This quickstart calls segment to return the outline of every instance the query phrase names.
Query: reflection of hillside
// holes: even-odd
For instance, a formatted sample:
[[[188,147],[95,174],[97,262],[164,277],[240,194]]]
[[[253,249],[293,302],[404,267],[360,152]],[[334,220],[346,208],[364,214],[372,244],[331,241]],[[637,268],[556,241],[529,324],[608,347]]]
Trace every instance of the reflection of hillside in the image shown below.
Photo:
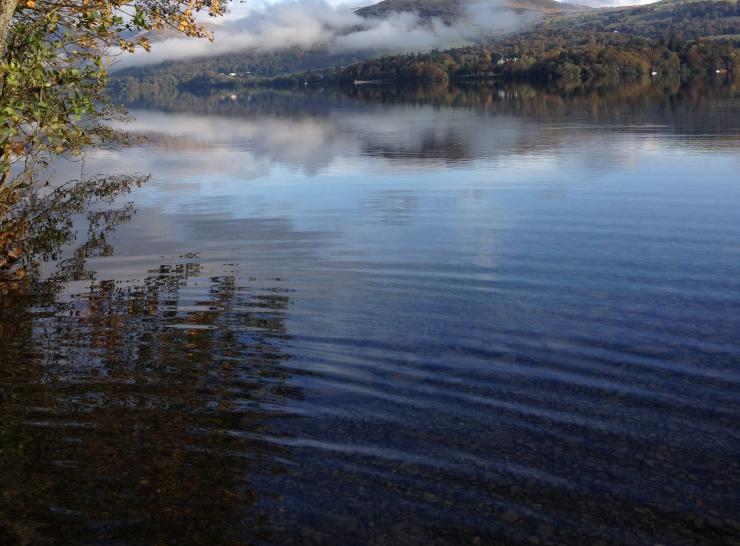
[[[662,123],[668,131],[672,125],[679,131],[694,131],[704,133],[711,127],[714,132],[729,130],[737,132],[735,121],[721,112],[708,109],[710,104],[719,100],[733,101],[738,94],[737,83],[696,79],[683,82],[677,78],[655,82],[649,79],[618,86],[568,89],[560,87],[544,88],[524,84],[496,86],[481,84],[452,88],[443,86],[413,90],[367,86],[359,88],[354,94],[359,100],[389,104],[433,105],[437,107],[467,108],[491,114],[512,115],[541,122],[575,121],[592,124],[639,124]]]
[[[717,79],[692,79],[684,81],[674,76],[656,80],[644,79],[625,84],[597,87],[568,87],[558,86],[547,88],[525,84],[474,83],[463,86],[432,85],[414,88],[385,85],[369,85],[357,87],[296,90],[255,89],[234,94],[227,93],[199,96],[185,93],[145,94],[130,94],[117,97],[132,108],[145,108],[165,111],[245,117],[270,115],[283,117],[304,116],[322,116],[338,109],[363,110],[377,104],[425,105],[467,108],[505,113],[519,113],[544,119],[553,119],[577,110],[623,112],[648,106],[658,110],[667,103],[679,104],[688,101],[693,105],[688,110],[709,100],[721,98],[732,99],[737,95],[737,82]],[[508,99],[517,98],[518,104],[513,109]]]
[[[153,109],[168,112],[183,112],[212,115],[244,117],[270,115],[284,117],[325,115],[332,109],[345,104],[349,107],[355,103],[354,99],[337,90],[328,90],[320,92],[301,93],[297,92],[259,89],[249,92],[224,92],[205,96],[186,93],[169,91],[160,95],[147,93],[128,93],[115,97],[131,108]]]
[[[445,162],[455,163],[467,159],[465,147],[453,132],[439,137],[430,132],[422,136],[418,146],[406,146],[402,143],[395,146],[378,141],[368,143],[363,149],[368,156],[381,157],[393,161],[400,161],[408,159],[415,159],[441,160]]]
[[[739,136],[734,117],[726,114],[737,94],[736,84],[697,80],[685,82],[676,79],[657,82],[646,80],[618,87],[598,88],[537,88],[527,85],[472,85],[464,87],[439,86],[416,89],[401,89],[385,86],[366,86],[344,90],[283,91],[257,90],[243,95],[200,97],[178,95],[159,100],[155,97],[133,101],[134,106],[209,115],[209,124],[228,125],[225,120],[217,121],[216,115],[229,119],[232,145],[248,147],[258,159],[269,158],[274,162],[303,167],[308,173],[314,173],[334,157],[356,153],[379,157],[395,162],[410,159],[438,160],[447,163],[514,153],[528,153],[538,143],[555,149],[564,137],[573,137],[563,127],[583,124],[597,130],[602,126],[622,132],[651,132],[704,135],[713,134],[712,147],[720,144],[724,136],[731,142]],[[410,124],[411,132],[399,139],[398,124]],[[171,142],[159,132],[155,140],[169,146]],[[197,149],[197,143],[181,142],[183,149]],[[700,148],[707,144],[702,138],[688,144]],[[152,123],[142,120],[145,130],[152,131]],[[496,116],[495,122],[485,121],[480,116]],[[200,138],[195,132],[187,138]],[[139,118],[150,117],[142,112]]]
[[[286,337],[284,319],[290,293],[274,286],[247,287],[240,284],[236,271],[216,270],[199,263],[196,255],[168,259],[136,280],[117,282],[100,279],[86,264],[91,257],[111,255],[114,227],[131,219],[131,205],[102,204],[131,186],[127,179],[83,186],[68,199],[59,191],[29,210],[18,210],[17,221],[37,220],[25,235],[25,254],[15,267],[25,269],[26,275],[4,273],[0,281],[4,293],[0,299],[0,458],[3,501],[0,510],[0,543],[45,544],[51,537],[75,544],[114,543],[243,544],[247,528],[251,539],[259,537],[266,522],[254,508],[260,495],[250,483],[250,467],[258,465],[262,473],[281,472],[281,465],[272,462],[282,449],[273,445],[268,448],[257,439],[282,400],[302,397],[299,390],[287,387],[282,344]],[[81,229],[73,215],[89,210]]]

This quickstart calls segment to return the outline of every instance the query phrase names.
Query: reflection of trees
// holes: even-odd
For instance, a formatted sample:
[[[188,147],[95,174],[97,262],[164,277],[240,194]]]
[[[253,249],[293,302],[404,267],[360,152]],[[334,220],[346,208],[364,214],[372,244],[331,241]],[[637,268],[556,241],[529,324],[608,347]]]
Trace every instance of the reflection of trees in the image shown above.
[[[537,87],[526,84],[505,84],[474,82],[464,86],[425,86],[416,88],[375,85],[307,91],[250,89],[239,95],[192,96],[184,101],[149,97],[145,106],[173,111],[187,107],[190,111],[225,116],[239,128],[238,119],[254,120],[255,124],[244,123],[245,131],[262,131],[261,137],[248,146],[263,158],[294,164],[300,162],[308,172],[315,172],[316,166],[328,164],[333,154],[347,150],[350,143],[364,154],[402,163],[422,159],[428,166],[434,161],[453,163],[484,157],[493,158],[503,154],[526,154],[540,144],[554,149],[574,134],[562,130],[562,124],[581,123],[596,127],[624,127],[629,132],[656,131],[662,133],[728,135],[727,142],[734,146],[738,132],[733,116],[727,114],[725,105],[737,96],[736,84],[719,78],[682,80],[678,77],[662,77],[618,85]],[[387,115],[390,124],[402,119],[417,121],[412,138],[394,139],[380,119]],[[203,146],[199,141],[154,134],[157,145],[188,147]],[[294,137],[305,126],[315,128],[324,140],[313,137],[298,143]],[[488,122],[485,115],[516,120],[521,131],[507,129],[504,121]],[[693,139],[676,145],[707,146],[707,139]],[[433,108],[445,109],[438,119],[429,115]],[[454,111],[465,111],[465,122],[454,118]],[[712,138],[710,146],[722,145],[721,138]],[[478,129],[471,131],[471,123],[478,123]],[[542,123],[552,125],[545,130],[540,127]],[[287,121],[283,126],[275,121]]]
[[[386,86],[365,86],[354,89],[352,93],[360,101],[390,104],[411,104],[466,108],[489,113],[515,115],[540,121],[552,121],[577,115],[590,123],[607,123],[617,120],[634,120],[644,124],[652,120],[665,122],[672,120],[702,122],[704,127],[696,129],[703,132],[707,127],[723,129],[733,122],[723,115],[709,116],[705,106],[713,100],[735,98],[738,92],[736,82],[715,78],[694,78],[683,81],[676,75],[655,80],[644,79],[618,85],[580,86],[554,85],[550,87],[535,86],[527,84],[492,84],[479,82],[457,87],[437,86],[415,88]]]
[[[592,85],[570,85],[566,83],[538,86],[521,83],[472,82],[458,85],[437,84],[420,86],[374,85],[299,89],[249,88],[233,92],[215,92],[209,95],[192,95],[184,92],[140,95],[123,94],[117,97],[133,108],[144,108],[175,112],[182,112],[244,117],[266,115],[284,117],[327,115],[338,108],[357,110],[375,103],[473,108],[477,110],[506,109],[504,98],[515,96],[525,104],[524,114],[542,116],[561,116],[570,104],[578,107],[587,104],[603,109],[608,106],[618,110],[631,105],[660,104],[686,99],[694,103],[719,98],[734,98],[737,92],[737,81],[723,77],[699,77],[684,79],[674,74],[654,79],[646,78],[628,82],[604,82]]]
[[[154,109],[169,112],[183,112],[213,115],[247,117],[257,115],[267,115],[281,117],[303,117],[317,115],[326,115],[343,100],[349,103],[351,99],[340,89],[323,89],[319,92],[298,92],[265,88],[256,88],[237,91],[217,92],[207,95],[198,95],[185,92],[169,92],[161,94],[149,93],[143,94],[126,92],[116,97],[132,108]]]
[[[86,212],[88,228],[87,240],[74,251],[73,257],[60,262],[60,274],[71,276],[74,269],[79,275],[86,259],[95,255],[109,255],[112,250],[107,240],[117,225],[130,221],[133,208],[130,203],[117,208],[100,211],[88,210],[93,204],[112,204],[119,198],[144,182],[144,178],[119,176],[93,179],[70,183],[47,192],[22,194],[13,191],[10,208],[4,213],[0,226],[0,286],[7,286],[8,280],[14,277],[23,277],[27,273],[34,270],[39,261],[55,261],[59,259],[61,250],[77,235],[73,224],[74,216]]]
[[[679,145],[695,147],[721,145],[721,136],[726,133],[728,145],[734,146],[738,132],[733,116],[727,116],[726,106],[734,100],[737,88],[714,81],[692,80],[686,81],[663,79],[659,84],[650,80],[639,81],[617,88],[604,87],[544,88],[524,84],[499,86],[477,83],[465,87],[449,88],[445,87],[397,88],[385,86],[363,86],[352,91],[359,101],[396,105],[413,116],[412,104],[420,108],[432,106],[444,109],[468,110],[481,116],[470,115],[462,122],[440,123],[428,123],[415,129],[415,137],[397,141],[377,138],[362,140],[364,154],[402,162],[423,159],[426,165],[432,160],[454,163],[481,157],[492,158],[500,155],[526,154],[540,146],[552,151],[573,135],[561,129],[563,124],[583,124],[593,128],[622,127],[628,132],[652,132],[717,136],[709,142],[704,138],[681,141]],[[518,122],[518,127],[506,127],[506,121]],[[544,131],[540,124],[548,124]],[[492,117],[483,121],[484,116]]]
[[[119,540],[127,543],[240,544],[259,535],[266,522],[252,508],[259,496],[249,482],[248,469],[259,464],[261,471],[280,472],[280,466],[272,462],[276,449],[262,445],[257,438],[278,402],[301,393],[286,387],[281,342],[286,334],[283,320],[290,295],[278,289],[249,290],[238,285],[236,270],[216,275],[194,257],[180,257],[147,272],[141,280],[129,283],[99,280],[88,267],[88,258],[112,254],[111,236],[116,226],[131,219],[131,204],[116,205],[115,198],[128,191],[139,180],[116,178],[81,183],[67,192],[55,192],[20,206],[7,222],[25,226],[19,242],[23,249],[13,266],[4,270],[0,308],[0,491],[0,543],[42,544],[46,541],[77,544]],[[85,241],[72,243],[82,233],[76,213],[87,210]],[[111,208],[96,211],[104,203]]]

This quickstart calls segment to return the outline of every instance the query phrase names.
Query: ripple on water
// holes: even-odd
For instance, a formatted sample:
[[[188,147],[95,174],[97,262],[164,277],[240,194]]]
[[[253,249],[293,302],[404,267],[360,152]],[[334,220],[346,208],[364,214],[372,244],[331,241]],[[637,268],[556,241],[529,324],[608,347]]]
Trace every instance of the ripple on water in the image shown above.
[[[625,103],[555,93],[546,112],[523,93],[513,104],[494,94],[468,108],[349,101],[311,109],[311,115],[197,116],[148,112],[139,123],[159,133],[146,147],[110,152],[100,171],[153,161],[159,173],[107,216],[80,213],[53,232],[56,241],[70,235],[54,259],[45,245],[25,283],[0,281],[0,543],[43,544],[49,536],[64,544],[732,544],[739,532],[740,455],[740,253],[740,193],[734,181],[738,155],[733,101],[642,100]],[[203,141],[198,154],[178,148]]]

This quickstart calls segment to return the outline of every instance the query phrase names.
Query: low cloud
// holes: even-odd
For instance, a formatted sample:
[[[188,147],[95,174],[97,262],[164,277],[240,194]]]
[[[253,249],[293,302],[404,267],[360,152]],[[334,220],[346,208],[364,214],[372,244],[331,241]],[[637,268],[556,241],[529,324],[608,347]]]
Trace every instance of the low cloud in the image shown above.
[[[286,0],[275,4],[258,6],[239,19],[223,23],[215,29],[215,42],[182,38],[169,38],[156,42],[150,53],[139,51],[134,55],[119,55],[113,69],[184,59],[250,51],[269,51],[296,47],[309,48],[322,47],[332,52],[344,52],[368,50],[381,51],[409,51],[458,46],[486,37],[516,30],[539,20],[535,13],[517,13],[507,8],[505,0],[482,0],[470,4],[455,24],[450,25],[437,18],[423,18],[413,12],[393,13],[383,18],[362,18],[346,5],[333,6],[324,0]]]

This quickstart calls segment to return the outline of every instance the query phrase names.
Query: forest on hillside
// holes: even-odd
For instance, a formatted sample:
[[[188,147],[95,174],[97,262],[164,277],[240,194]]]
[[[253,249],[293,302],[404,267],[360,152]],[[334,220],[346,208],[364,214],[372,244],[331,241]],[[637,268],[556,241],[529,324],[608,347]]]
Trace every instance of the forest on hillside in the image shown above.
[[[166,93],[186,92],[195,94],[242,89],[261,85],[276,86],[351,84],[355,82],[391,82],[407,85],[413,85],[495,79],[504,81],[563,82],[570,84],[619,84],[651,75],[681,74],[685,75],[728,74],[733,77],[740,73],[740,51],[735,40],[682,40],[675,35],[657,40],[611,33],[562,31],[554,35],[541,31],[515,35],[482,44],[447,50],[389,56],[364,60],[345,66],[299,72],[271,78],[239,75],[232,77],[220,70],[186,75],[165,68],[136,76],[130,73],[113,81],[113,93],[118,96],[145,93],[160,96]]]
[[[329,76],[343,82],[388,80],[413,83],[494,78],[507,79],[590,81],[608,80],[615,82],[633,79],[650,74],[691,73],[740,73],[740,52],[733,41],[701,40],[682,40],[675,36],[653,40],[611,33],[577,32],[560,32],[556,37],[543,31],[517,35],[483,44],[443,51],[386,57],[359,62]]]
[[[706,0],[693,1],[665,0],[660,2],[639,6],[606,10],[593,10],[561,17],[554,17],[544,23],[543,27],[552,30],[574,30],[596,32],[615,32],[651,38],[663,38],[673,35],[685,40],[708,37],[740,35],[740,1]]]
[[[314,85],[345,84],[357,81],[389,81],[411,85],[467,80],[496,79],[509,80],[619,83],[652,74],[675,74],[740,73],[740,1],[708,0],[664,0],[650,5],[586,11],[549,17],[532,30],[452,49],[382,55],[370,50],[339,53],[320,47],[307,50],[296,48],[263,52],[246,52],[123,70],[116,74],[113,84],[116,94],[126,94],[129,89],[146,89],[155,94],[178,91],[193,93],[238,89],[256,85]]]

